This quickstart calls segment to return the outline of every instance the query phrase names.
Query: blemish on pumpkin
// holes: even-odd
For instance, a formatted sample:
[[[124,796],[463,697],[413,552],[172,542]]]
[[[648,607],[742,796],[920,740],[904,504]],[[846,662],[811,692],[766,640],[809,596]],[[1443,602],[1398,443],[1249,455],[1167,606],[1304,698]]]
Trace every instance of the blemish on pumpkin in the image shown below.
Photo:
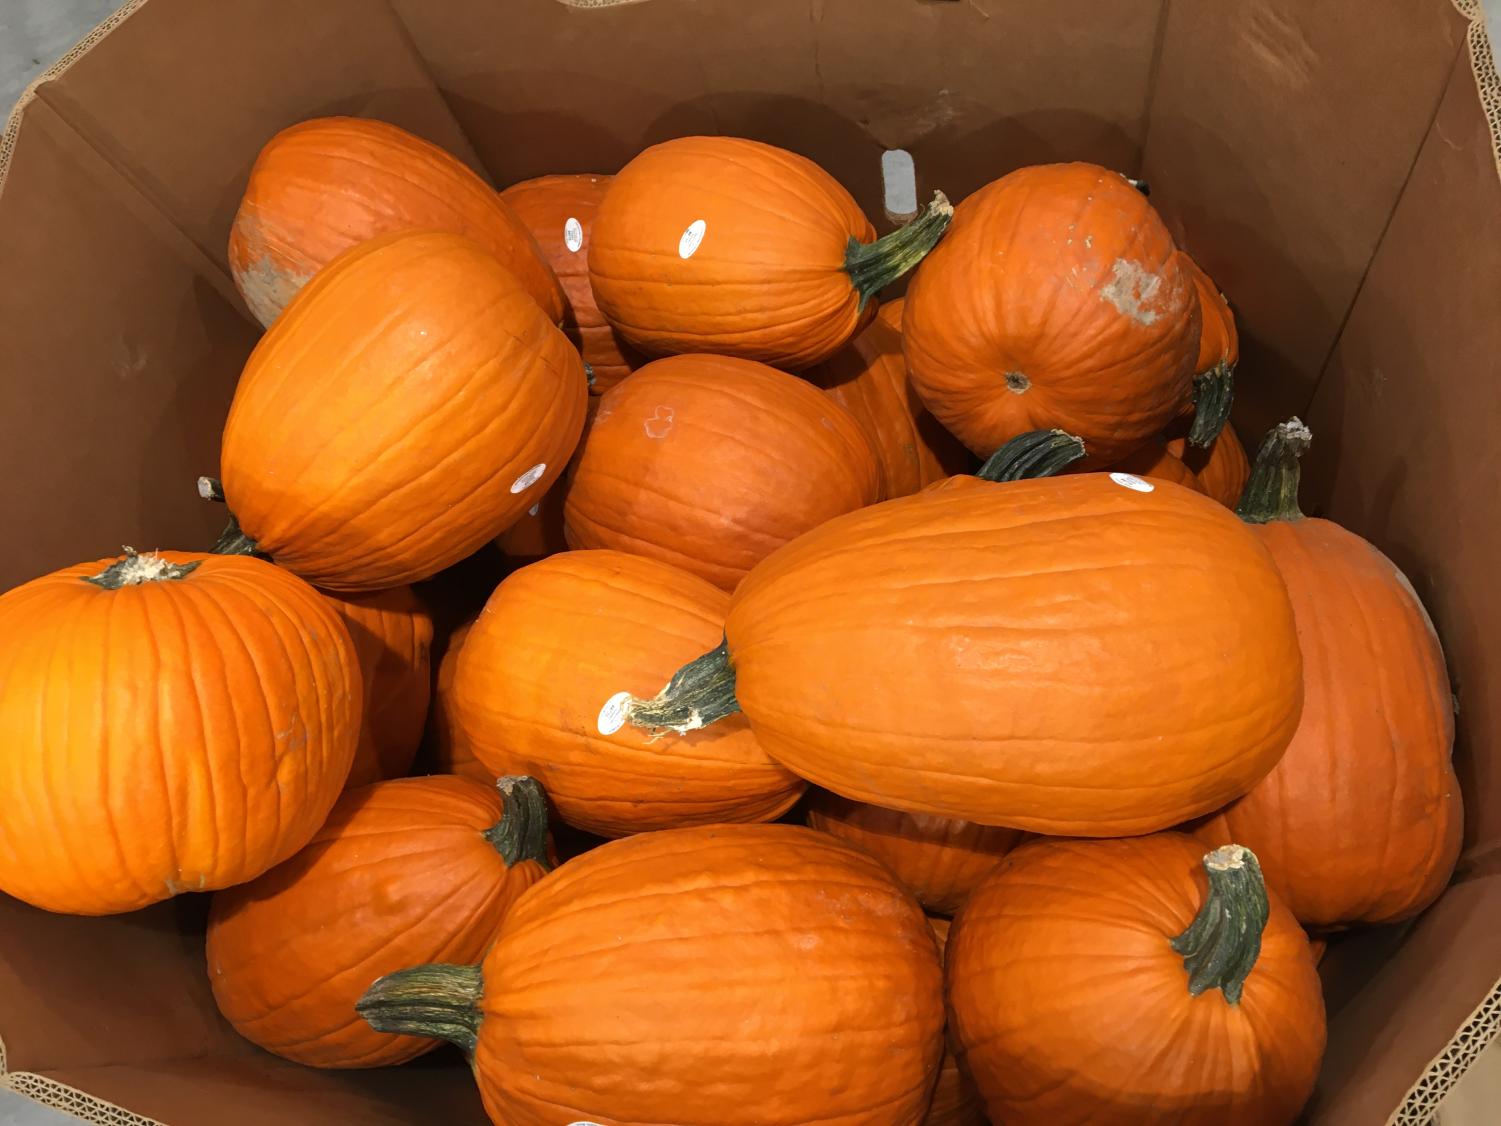
[[[262,325],[268,327],[297,293],[311,278],[311,274],[298,274],[279,268],[268,255],[264,255],[234,273],[239,290],[251,312]]]
[[[1004,378],[1007,386],[1010,391],[1017,394],[1025,393],[1031,386],[1029,378],[1022,372],[1014,370],[1006,373]]]
[[[1086,235],[1084,240],[1084,244],[1086,248],[1092,248],[1092,235]]]
[[[645,420],[644,429],[647,436],[653,439],[665,438],[672,428],[675,415],[674,409],[668,406],[658,405],[655,409],[653,415]]]
[[[1143,325],[1152,325],[1158,317],[1158,311],[1146,307],[1161,287],[1162,281],[1160,276],[1149,273],[1140,263],[1125,259],[1117,259],[1112,267],[1112,280],[1101,289],[1101,299],[1109,302],[1121,313]]]

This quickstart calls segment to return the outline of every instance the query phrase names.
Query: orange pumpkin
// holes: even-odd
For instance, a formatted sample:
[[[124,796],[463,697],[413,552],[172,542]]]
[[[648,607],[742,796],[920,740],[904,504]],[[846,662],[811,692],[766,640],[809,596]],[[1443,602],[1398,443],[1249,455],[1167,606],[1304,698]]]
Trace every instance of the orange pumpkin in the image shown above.
[[[904,228],[876,241],[873,227],[848,192],[816,164],[799,155],[756,141],[717,136],[677,138],[644,150],[618,173],[595,217],[589,260],[592,289],[604,315],[626,339],[650,355],[711,351],[798,370],[827,360],[853,337],[876,310],[872,297],[915,265],[942,234],[952,210],[940,194],[924,214]]]
[[[1180,251],[1178,255],[1180,266],[1192,281],[1199,299],[1201,326],[1191,404],[1187,412],[1195,418],[1188,434],[1189,444],[1200,449],[1207,448],[1221,431],[1228,416],[1233,397],[1234,375],[1239,358],[1238,331],[1229,304],[1218,288],[1190,256]]]
[[[852,416],[804,381],[753,361],[707,355],[676,356],[648,364],[604,396],[585,442],[565,499],[565,531],[572,546],[625,550],[667,562],[729,590],[771,551],[829,519],[880,499],[881,469],[869,444]]]
[[[1293,1122],[1314,1087],[1325,1041],[1325,1017],[1320,985],[1306,937],[1284,905],[1267,894],[1252,853],[1235,845],[1204,855],[1204,845],[1179,833],[1104,841],[1038,841],[1018,848],[991,872],[956,919],[946,953],[951,1032],[993,1121],[1019,1126],[1096,1122],[1133,1126],[1171,1122],[1191,1126],[1276,1126]]]
[[[491,1120],[513,1126],[551,1126],[583,1120],[609,1126],[690,1121],[723,1126],[910,1126],[921,1121],[942,1052],[941,972],[933,937],[919,909],[877,861],[843,844],[799,826],[728,826],[656,832],[606,844],[562,866],[515,905],[481,966],[419,966],[376,981],[357,1008],[374,1027],[401,1034],[445,1035],[467,1049]]]
[[[500,788],[468,779],[436,776],[383,782],[347,792],[306,848],[255,881],[222,892],[214,897],[207,930],[207,970],[219,1010],[242,1036],[266,1050],[304,1065],[326,1068],[365,1068],[405,1062],[437,1046],[437,1039],[382,1035],[360,1020],[353,1007],[370,983],[384,974],[421,961],[474,961],[482,956],[517,897],[543,876],[546,870],[546,804],[533,779],[507,779]]]
[[[1180,457],[1159,439],[1148,443],[1131,455],[1115,464],[1114,469],[1142,477],[1171,482],[1205,494],[1206,489],[1198,477],[1184,462]]]
[[[1207,448],[1191,446],[1187,439],[1187,427],[1182,427],[1182,434],[1174,434],[1179,427],[1170,429],[1166,447],[1168,452],[1179,458],[1196,476],[1204,492],[1230,509],[1236,507],[1250,475],[1250,465],[1245,450],[1232,426],[1226,423]]]
[[[814,796],[807,809],[808,825],[853,844],[881,860],[930,912],[953,914],[996,862],[1015,845],[1021,835],[1014,830],[984,826],[933,815],[906,813],[851,800],[821,791]]]
[[[244,535],[226,536],[220,550],[259,550],[320,587],[354,591],[384,589],[423,579],[466,557],[517,519],[556,480],[582,432],[586,394],[581,362],[566,338],[490,254],[462,236],[439,233],[392,235],[363,243],[325,268],[297,297],[256,346],[239,381],[222,440],[222,491]]]
[[[1461,845],[1462,803],[1451,759],[1454,730],[1453,698],[1440,643],[1427,613],[1403,573],[1368,541],[1328,521],[1303,517],[1297,506],[1298,459],[1309,442],[1309,432],[1295,419],[1273,429],[1262,446],[1240,510],[1277,563],[1291,597],[1302,654],[1305,708],[1288,750],[1266,779],[1202,827],[1199,836],[1213,844],[1232,837],[1259,852],[1270,883],[1304,924],[1320,928],[1395,922],[1414,916],[1439,896],[1455,865]]]
[[[646,361],[620,337],[598,309],[588,275],[589,247],[595,215],[613,178],[609,176],[581,174],[545,176],[517,183],[501,192],[501,197],[536,239],[565,292],[567,307],[561,327],[578,348],[590,372],[590,391],[601,395]]]
[[[145,555],[67,567],[0,595],[0,890],[48,911],[95,915],[130,911],[184,892],[219,888],[253,879],[303,846],[323,821],[345,783],[359,735],[361,690],[355,651],[339,618],[317,592],[293,575],[259,560],[173,552]]]
[[[474,623],[472,619],[456,627],[451,633],[436,674],[429,728],[429,741],[433,763],[438,773],[458,775],[493,784],[496,776],[475,757],[473,749],[456,724],[453,689],[461,649]]]
[[[573,825],[604,836],[715,822],[772,820],[792,805],[803,790],[803,782],[765,756],[742,716],[706,730],[655,740],[633,727],[608,722],[601,705],[618,694],[650,690],[690,657],[719,642],[729,597],[702,580],[664,563],[612,551],[573,551],[554,556],[517,571],[500,584],[463,642],[452,686],[451,714],[457,737],[492,774],[529,773],[543,782],[560,815]]]
[[[1111,465],[1159,435],[1190,393],[1200,314],[1193,283],[1183,268],[1169,232],[1143,195],[1119,174],[1088,163],[1021,168],[981,189],[957,207],[950,233],[928,257],[911,282],[902,326],[910,379],[934,416],[975,452],[986,457],[1012,437],[1031,430],[1056,427],[1083,438],[1094,465]]]
[[[960,1067],[952,1038],[946,1035],[939,1075],[926,1116],[922,1120],[922,1126],[988,1126],[978,1093],[972,1082]],[[945,954],[951,926],[950,919],[929,915],[928,922],[938,944],[941,961]]]
[[[598,411],[600,397],[592,395],[587,400],[585,421],[580,441],[567,468],[551,489],[497,538],[497,545],[513,564],[522,565],[568,549],[564,526],[564,505],[570,473],[574,470]]]
[[[251,312],[268,328],[306,282],[338,255],[360,243],[380,235],[417,230],[447,231],[467,236],[493,255],[556,323],[564,313],[563,292],[530,232],[479,176],[442,148],[385,122],[328,116],[305,121],[279,132],[258,154],[232,227],[227,253],[234,281]]]

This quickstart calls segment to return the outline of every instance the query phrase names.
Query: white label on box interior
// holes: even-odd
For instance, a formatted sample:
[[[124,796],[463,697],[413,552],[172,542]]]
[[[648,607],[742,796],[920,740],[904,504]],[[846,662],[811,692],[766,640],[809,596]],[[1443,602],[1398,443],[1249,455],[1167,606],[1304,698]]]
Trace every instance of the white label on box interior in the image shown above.
[[[899,148],[884,151],[880,161],[884,195],[884,207],[888,217],[895,221],[904,221],[912,218],[917,214],[918,208],[914,161],[910,153]]]
[[[597,720],[597,728],[600,734],[608,736],[614,734],[624,725],[628,703],[632,697],[629,692],[622,691],[610,697],[601,708]]]
[[[706,221],[701,218],[691,223],[680,238],[678,252],[681,258],[688,259],[693,255],[702,243],[706,230]]]
[[[511,494],[519,494],[536,483],[542,477],[546,470],[546,463],[538,463],[519,476],[510,487]]]
[[[569,217],[566,221],[564,227],[564,239],[565,245],[570,252],[576,253],[581,250],[583,243],[583,232],[582,225],[576,217]]]
[[[1149,482],[1132,474],[1120,472],[1112,472],[1108,475],[1112,481],[1119,485],[1137,492],[1149,493],[1153,492],[1155,487]]]

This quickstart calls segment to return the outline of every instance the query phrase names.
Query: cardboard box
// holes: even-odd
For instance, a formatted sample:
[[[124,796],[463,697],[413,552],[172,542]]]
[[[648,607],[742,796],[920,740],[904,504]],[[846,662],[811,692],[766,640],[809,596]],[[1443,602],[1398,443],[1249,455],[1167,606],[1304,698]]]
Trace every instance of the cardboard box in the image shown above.
[[[155,0],[129,4],[31,89],[0,141],[0,517],[8,536],[0,567],[3,586],[128,544],[189,547],[212,542],[223,513],[195,499],[194,477],[216,466],[216,443],[237,372],[258,334],[226,274],[224,250],[230,219],[257,149],[283,125],[334,112],[386,118],[445,145],[501,185],[544,172],[613,171],[646,143],[691,132],[741,134],[815,156],[879,218],[881,152],[908,149],[923,193],[940,186],[955,200],[1012,167],[1082,157],[1146,178],[1174,232],[1234,299],[1243,331],[1238,423],[1246,435],[1297,412],[1316,432],[1306,495],[1317,509],[1371,538],[1409,573],[1446,643],[1460,704],[1458,757],[1467,803],[1466,849],[1453,888],[1412,926],[1351,937],[1325,963],[1331,1021],[1328,1060],[1308,1120],[1320,1124],[1426,1123],[1442,1093],[1501,1023],[1501,708],[1501,498],[1496,487],[1501,460],[1501,181],[1495,135],[1501,96],[1476,0],[881,0],[318,0]],[[64,919],[0,901],[0,1082],[100,1123],[482,1123],[464,1063],[444,1053],[397,1071],[322,1074],[278,1061],[240,1042],[215,1014],[202,961],[203,902],[189,896],[128,917]]]

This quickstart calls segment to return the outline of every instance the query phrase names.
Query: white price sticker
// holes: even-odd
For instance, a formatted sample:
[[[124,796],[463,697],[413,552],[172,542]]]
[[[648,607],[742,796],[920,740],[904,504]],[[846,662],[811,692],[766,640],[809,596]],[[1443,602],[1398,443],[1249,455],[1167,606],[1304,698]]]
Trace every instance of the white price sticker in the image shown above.
[[[682,259],[688,259],[696,252],[705,237],[706,227],[706,220],[700,219],[691,223],[680,238],[678,253]]]
[[[626,720],[628,705],[632,695],[628,692],[622,691],[610,697],[601,708],[597,720],[597,729],[601,735],[612,735],[621,729]]]
[[[1156,487],[1151,483],[1137,476],[1122,472],[1112,472],[1108,475],[1112,481],[1121,486],[1142,493],[1152,493]]]
[[[569,217],[564,224],[564,242],[567,249],[573,253],[578,253],[582,249],[584,236],[582,225],[576,217]]]
[[[512,484],[509,491],[513,494],[519,494],[535,484],[544,474],[547,468],[546,463],[538,463],[519,476]]]

